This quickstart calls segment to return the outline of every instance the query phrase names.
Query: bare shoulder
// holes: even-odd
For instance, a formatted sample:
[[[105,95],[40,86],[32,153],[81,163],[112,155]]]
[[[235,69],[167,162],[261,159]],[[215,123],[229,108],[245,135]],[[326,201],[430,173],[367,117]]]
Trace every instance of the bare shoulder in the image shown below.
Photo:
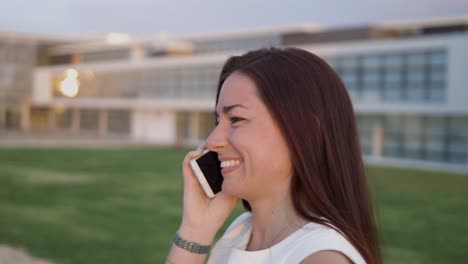
[[[331,264],[352,264],[352,263],[346,256],[341,253],[337,251],[329,250],[324,250],[313,254],[304,259],[301,263],[302,264],[320,264],[324,263]]]

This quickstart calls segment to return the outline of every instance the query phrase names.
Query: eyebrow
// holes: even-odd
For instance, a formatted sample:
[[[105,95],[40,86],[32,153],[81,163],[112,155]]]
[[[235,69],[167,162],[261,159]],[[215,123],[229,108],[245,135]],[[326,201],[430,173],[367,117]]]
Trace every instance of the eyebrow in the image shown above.
[[[248,108],[240,104],[235,104],[233,105],[225,106],[222,108],[222,112],[226,114],[227,113],[232,110],[232,109],[236,107],[240,107],[246,109]],[[218,114],[215,110],[215,115],[218,116]]]

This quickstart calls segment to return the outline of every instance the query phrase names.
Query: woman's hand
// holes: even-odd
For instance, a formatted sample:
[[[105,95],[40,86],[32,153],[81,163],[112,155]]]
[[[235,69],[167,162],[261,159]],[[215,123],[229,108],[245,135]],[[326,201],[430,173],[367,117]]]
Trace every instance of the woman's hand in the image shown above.
[[[192,170],[189,164],[190,160],[199,157],[202,153],[204,148],[200,147],[198,150],[188,153],[183,162],[184,191],[183,220],[178,232],[180,237],[183,239],[203,245],[211,245],[216,234],[236,205],[238,198],[229,196],[222,192],[218,193],[213,199],[207,197]],[[204,263],[208,254],[200,254],[191,252],[173,244],[166,260],[166,263]]]
[[[182,238],[205,245],[211,244],[217,232],[224,223],[237,204],[238,198],[226,194],[221,191],[214,198],[210,199],[204,192],[189,164],[190,160],[199,157],[202,153],[205,147],[201,147],[196,150],[188,153],[183,162],[184,191],[183,206],[183,219],[179,230],[179,234]]]

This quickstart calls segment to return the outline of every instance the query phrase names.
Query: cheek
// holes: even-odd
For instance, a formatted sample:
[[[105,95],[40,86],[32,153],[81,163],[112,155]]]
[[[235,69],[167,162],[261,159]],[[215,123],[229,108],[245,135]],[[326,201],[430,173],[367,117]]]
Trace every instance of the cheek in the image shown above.
[[[253,135],[244,129],[238,128],[233,130],[232,130],[230,134],[229,135],[229,141],[232,146],[235,150],[236,151],[245,158],[244,155],[247,155],[251,148],[255,146],[256,139]]]
[[[241,137],[242,137],[242,133],[241,132],[240,134],[238,129],[233,129],[235,130],[231,130],[229,134],[229,140],[231,144],[235,144],[239,142]]]
[[[290,161],[288,149],[284,141],[277,132],[270,129],[265,129],[266,126],[250,130],[242,128],[238,128],[232,131],[229,135],[229,141],[236,152],[244,158],[244,174],[251,178],[261,177],[278,174],[282,175],[289,174],[292,166]]]
[[[272,131],[267,135],[266,133],[264,137],[258,139],[259,145],[261,146],[256,154],[256,156],[261,164],[264,171],[267,176],[272,175],[278,176],[279,178],[288,177],[292,174],[292,165],[289,150],[287,144],[281,136],[278,131]]]
[[[287,155],[281,147],[277,139],[265,134],[265,135],[258,137],[253,140],[253,145],[250,149],[249,155],[250,159],[252,173],[253,173],[258,177],[270,177],[277,174],[282,172],[284,170],[280,168],[282,168],[285,162],[285,156]]]

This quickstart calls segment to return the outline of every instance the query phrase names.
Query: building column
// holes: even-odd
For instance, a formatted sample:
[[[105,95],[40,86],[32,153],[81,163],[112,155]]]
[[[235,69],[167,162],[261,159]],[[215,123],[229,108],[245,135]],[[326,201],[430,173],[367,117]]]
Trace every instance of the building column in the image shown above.
[[[99,111],[98,124],[98,135],[101,136],[106,136],[108,133],[108,110],[103,109]]]
[[[381,124],[376,124],[373,130],[372,152],[372,156],[375,157],[382,157],[384,144],[384,132],[383,128]]]
[[[23,131],[28,131],[30,126],[30,106],[28,103],[24,103],[19,106],[20,122],[20,130]]]
[[[131,53],[130,56],[132,61],[140,61],[145,58],[146,54],[146,50],[142,47],[140,46],[136,46],[138,47],[133,47],[130,52]]]
[[[80,130],[80,111],[78,108],[74,108],[72,109],[71,124],[71,131],[74,133],[79,134]]]
[[[0,103],[0,130],[5,130],[6,126],[6,107]]]
[[[48,130],[51,131],[55,131],[56,129],[56,113],[54,108],[52,107],[48,109],[48,114],[47,118],[48,124]]]
[[[199,127],[200,113],[198,112],[192,112],[190,116],[189,135],[189,142],[192,142],[196,144],[200,141],[199,136]]]

